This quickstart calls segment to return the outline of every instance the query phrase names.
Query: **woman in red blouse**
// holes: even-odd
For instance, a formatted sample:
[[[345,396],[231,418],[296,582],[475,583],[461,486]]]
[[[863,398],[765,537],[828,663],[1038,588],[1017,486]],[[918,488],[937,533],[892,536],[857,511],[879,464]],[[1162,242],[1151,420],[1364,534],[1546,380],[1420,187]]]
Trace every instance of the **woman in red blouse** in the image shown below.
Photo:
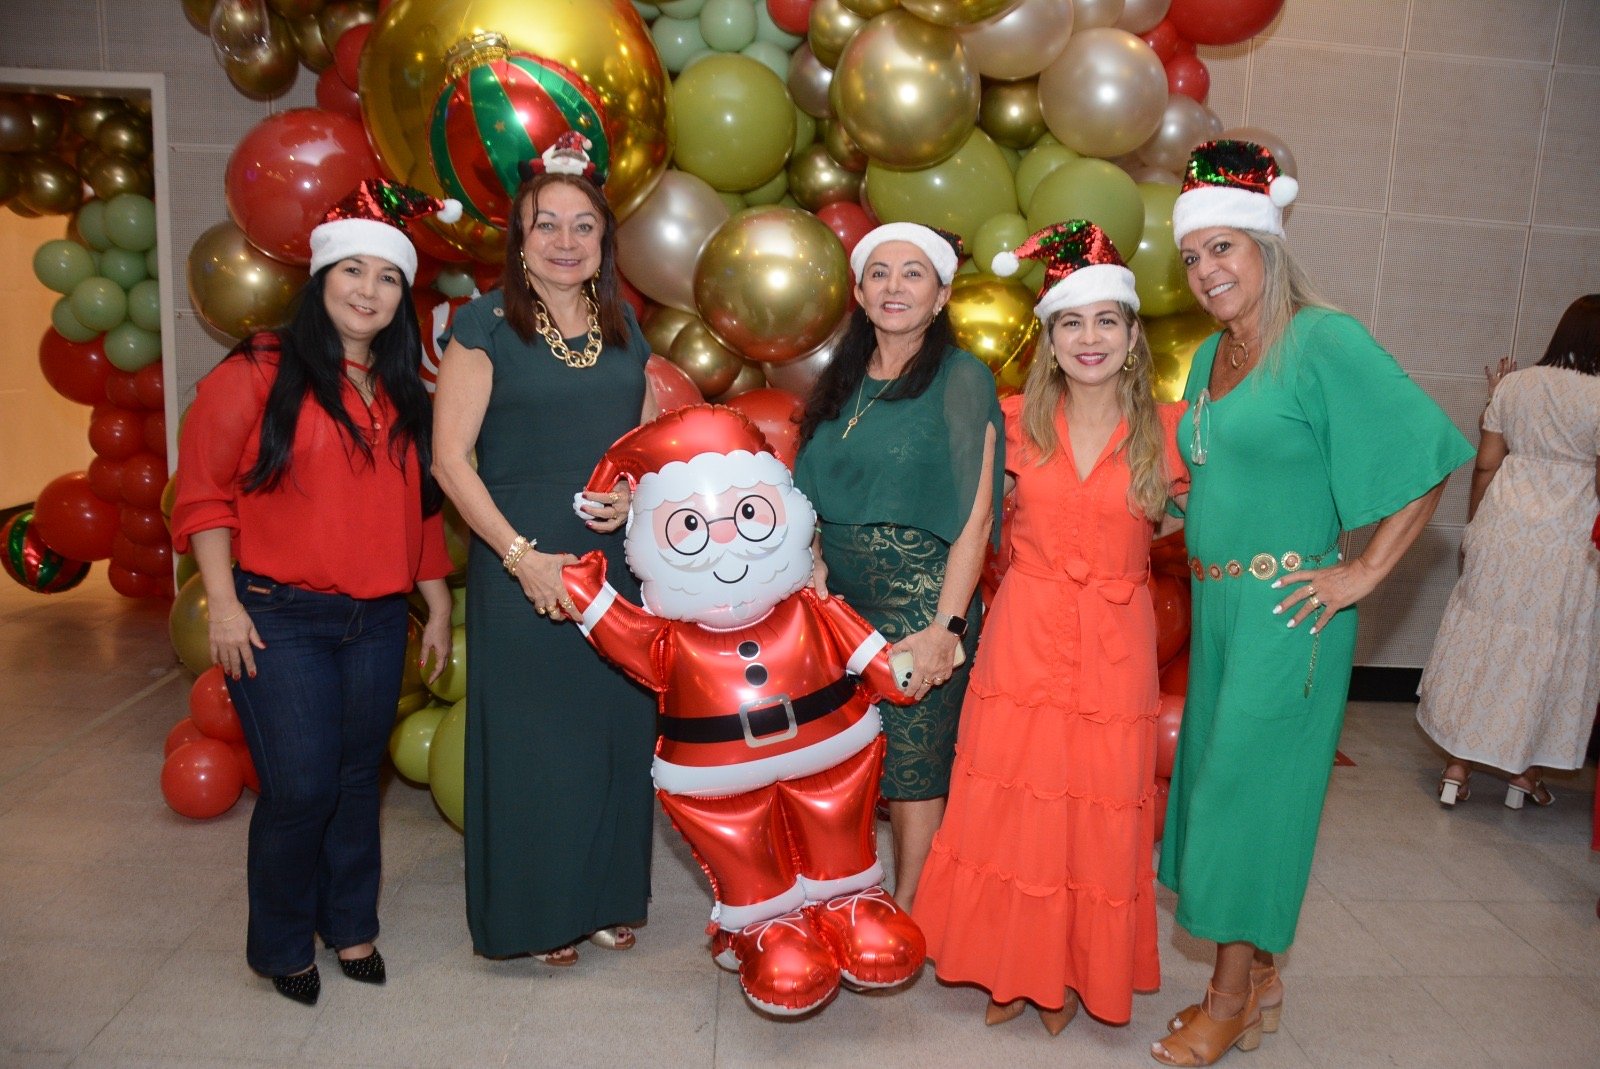
[[[407,595],[415,586],[429,605],[421,658],[442,668],[451,642],[440,490],[431,477],[431,417],[420,375],[420,331],[409,296],[417,255],[401,229],[403,215],[441,206],[412,191],[370,180],[334,209],[311,234],[312,273],[289,325],[245,339],[200,383],[182,433],[173,531],[176,548],[194,553],[208,597],[210,657],[223,668],[261,784],[249,832],[247,962],[287,998],[314,1005],[320,992],[314,938],[336,949],[343,973],[362,982],[383,983],[385,965],[375,946],[380,868],[378,775],[398,700],[407,635]]]

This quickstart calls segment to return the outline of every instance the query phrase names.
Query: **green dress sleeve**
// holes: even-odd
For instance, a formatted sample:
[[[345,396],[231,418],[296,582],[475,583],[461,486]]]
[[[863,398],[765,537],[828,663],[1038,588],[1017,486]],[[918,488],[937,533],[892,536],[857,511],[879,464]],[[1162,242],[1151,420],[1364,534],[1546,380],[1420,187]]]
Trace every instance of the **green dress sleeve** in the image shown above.
[[[957,535],[969,517],[983,472],[983,456],[988,430],[993,430],[993,454],[991,462],[991,547],[998,549],[1001,530],[1001,512],[1004,489],[1005,425],[992,374],[979,360],[962,351],[949,355],[951,365],[944,395],[945,420],[950,432],[950,460],[955,479],[955,504],[961,510]]]
[[[479,297],[459,309],[448,327],[440,336],[441,344],[446,344],[453,339],[466,348],[481,350],[492,355],[492,343],[490,337],[496,326],[505,322],[495,313],[503,309],[502,292],[497,289]]]
[[[1294,375],[1295,396],[1309,423],[1323,462],[1341,527],[1347,531],[1381,520],[1426,493],[1476,452],[1441,409],[1353,317],[1329,310],[1309,309],[1298,313],[1284,344],[1285,373]]]

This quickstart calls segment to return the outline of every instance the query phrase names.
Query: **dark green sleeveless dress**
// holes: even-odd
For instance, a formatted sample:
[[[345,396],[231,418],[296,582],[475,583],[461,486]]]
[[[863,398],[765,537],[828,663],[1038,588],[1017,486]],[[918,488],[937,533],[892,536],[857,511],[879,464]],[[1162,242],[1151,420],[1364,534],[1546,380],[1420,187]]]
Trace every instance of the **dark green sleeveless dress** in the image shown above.
[[[500,564],[504,549],[473,540],[468,564],[467,617],[468,710],[465,779],[466,908],[475,950],[494,957],[554,949],[602,927],[641,921],[647,912],[653,807],[650,767],[655,739],[653,699],[592,652],[575,625],[541,618]],[[496,290],[460,310],[453,326],[454,340],[487,353],[494,367],[492,393],[476,445],[479,473],[500,511],[522,535],[538,539],[540,551],[581,554],[599,548],[608,556],[608,578],[626,598],[637,601],[637,587],[624,561],[621,535],[597,535],[575,516],[571,501],[614,440],[637,425],[644,397],[648,347],[629,315],[630,341],[626,348],[606,347],[594,367],[574,370],[557,358],[541,338],[525,344],[504,320],[501,293]],[[568,339],[575,352],[586,339]]]

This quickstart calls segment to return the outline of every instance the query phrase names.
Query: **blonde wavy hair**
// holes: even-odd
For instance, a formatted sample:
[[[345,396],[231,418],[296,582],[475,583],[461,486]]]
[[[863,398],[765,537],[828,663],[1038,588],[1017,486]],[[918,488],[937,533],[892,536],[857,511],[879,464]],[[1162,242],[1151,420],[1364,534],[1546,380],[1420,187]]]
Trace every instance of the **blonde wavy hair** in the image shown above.
[[[1262,258],[1264,282],[1261,303],[1260,334],[1257,344],[1270,373],[1277,375],[1280,365],[1279,344],[1290,331],[1295,314],[1303,308],[1314,307],[1331,309],[1335,307],[1321,296],[1290,252],[1284,239],[1276,235],[1245,229],[1241,231],[1257,248]]]
[[[1128,425],[1128,434],[1118,449],[1125,454],[1130,473],[1128,500],[1130,511],[1157,521],[1165,509],[1170,479],[1163,462],[1165,432],[1159,418],[1153,391],[1152,358],[1143,324],[1132,307],[1119,301],[1116,305],[1125,324],[1137,331],[1131,348],[1135,367],[1122,371],[1118,392],[1119,408]],[[1056,359],[1051,338],[1055,323],[1069,308],[1051,315],[1023,386],[1022,431],[1038,455],[1037,465],[1047,463],[1060,447],[1055,422],[1070,389],[1070,381]]]

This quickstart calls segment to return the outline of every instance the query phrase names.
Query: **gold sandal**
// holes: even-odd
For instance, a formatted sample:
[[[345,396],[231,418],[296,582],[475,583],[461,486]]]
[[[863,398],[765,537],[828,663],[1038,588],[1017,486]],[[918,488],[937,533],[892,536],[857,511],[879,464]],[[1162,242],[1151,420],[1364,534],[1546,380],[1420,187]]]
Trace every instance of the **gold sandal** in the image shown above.
[[[599,929],[589,935],[588,939],[591,943],[609,950],[622,951],[632,949],[636,944],[636,936],[632,928],[625,925],[618,925],[607,928]]]
[[[574,966],[578,963],[579,957],[575,945],[570,944],[545,952],[534,953],[529,955],[535,960],[548,966],[561,968]]]
[[[1221,1020],[1211,1016],[1208,1006],[1219,993],[1208,983],[1206,997],[1198,1012],[1185,1024],[1151,1047],[1152,1058],[1164,1064],[1178,1066],[1210,1066],[1234,1047],[1244,1051],[1251,1051],[1259,1047],[1263,1025],[1254,990],[1247,991],[1245,1004],[1236,1015]]]

